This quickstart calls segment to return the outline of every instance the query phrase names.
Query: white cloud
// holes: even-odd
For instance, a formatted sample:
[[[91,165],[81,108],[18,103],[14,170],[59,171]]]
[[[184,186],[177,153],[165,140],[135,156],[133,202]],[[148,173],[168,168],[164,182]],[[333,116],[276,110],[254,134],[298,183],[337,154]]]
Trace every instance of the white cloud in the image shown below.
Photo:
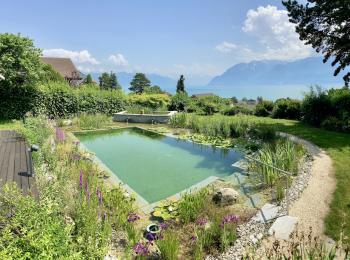
[[[215,47],[220,52],[232,53],[246,61],[263,59],[274,60],[294,60],[308,57],[313,55],[314,53],[311,46],[307,46],[299,39],[299,35],[295,31],[295,25],[289,22],[288,13],[286,10],[279,10],[276,6],[268,5],[265,7],[261,6],[254,10],[252,9],[247,12],[247,16],[242,29],[243,32],[257,40],[257,44],[253,47],[237,45],[233,43],[228,43],[231,45],[236,47],[230,49],[227,45],[228,42],[224,42]]]
[[[110,55],[108,59],[109,60],[115,64],[115,65],[120,66],[127,66],[128,64],[128,62],[122,54],[118,53],[116,54]]]
[[[60,48],[57,49],[47,49],[43,50],[43,55],[47,57],[57,57],[68,58],[72,59],[73,62],[80,64],[87,64],[96,65],[101,63],[95,59],[87,50],[77,51],[73,51]]]
[[[225,41],[219,44],[215,47],[216,50],[223,53],[229,53],[236,49],[237,49],[237,45],[236,44]]]

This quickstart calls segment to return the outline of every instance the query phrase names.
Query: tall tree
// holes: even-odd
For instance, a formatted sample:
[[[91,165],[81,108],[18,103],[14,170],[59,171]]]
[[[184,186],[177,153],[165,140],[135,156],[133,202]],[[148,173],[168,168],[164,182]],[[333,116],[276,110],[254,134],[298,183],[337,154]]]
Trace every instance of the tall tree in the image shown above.
[[[179,93],[186,93],[185,88],[185,87],[184,83],[185,79],[183,75],[181,75],[180,78],[177,83],[176,92]]]
[[[103,72],[99,78],[99,85],[101,89],[106,89],[110,88],[110,77],[108,73],[107,72]]]
[[[121,87],[118,82],[117,78],[116,73],[112,72],[110,74],[110,88],[115,89],[121,89]]]
[[[145,74],[141,73],[136,73],[132,81],[131,81],[129,90],[135,93],[140,94],[142,93],[151,86],[151,82],[150,81],[146,76]]]
[[[32,109],[35,104],[36,96],[37,98],[36,85],[43,76],[44,72],[43,68],[44,66],[40,60],[41,51],[35,47],[31,39],[18,35],[7,33],[0,34],[0,74],[4,77],[0,82],[0,118],[19,118]]]
[[[88,74],[85,79],[85,82],[84,83],[88,84],[92,84],[93,82],[93,80],[91,74]]]
[[[110,72],[110,74],[109,74],[105,72],[104,73],[103,72],[99,78],[99,84],[101,89],[121,89],[121,87],[118,82],[116,74],[114,72]]]
[[[295,0],[287,0],[282,1],[289,13],[290,21],[296,24],[296,32],[300,35],[300,39],[305,41],[308,44],[324,55],[323,63],[327,62],[332,57],[332,66],[337,66],[334,72],[334,76],[336,76],[350,64],[350,0],[306,0],[309,2],[304,5]],[[343,78],[346,86],[348,86],[350,79],[350,72],[347,72]]]

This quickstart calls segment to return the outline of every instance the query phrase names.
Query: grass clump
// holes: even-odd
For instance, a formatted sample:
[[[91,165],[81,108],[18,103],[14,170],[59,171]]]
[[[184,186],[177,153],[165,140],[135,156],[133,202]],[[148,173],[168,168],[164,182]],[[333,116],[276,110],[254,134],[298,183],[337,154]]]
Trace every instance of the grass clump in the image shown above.
[[[111,117],[104,114],[88,114],[84,113],[80,115],[80,116],[73,119],[73,125],[74,125],[81,129],[88,129],[86,130],[93,129],[98,129],[107,126],[112,123]]]
[[[208,189],[204,188],[194,193],[188,193],[184,194],[178,204],[178,216],[181,221],[186,224],[195,221],[203,210],[209,193]]]
[[[174,231],[170,230],[167,230],[162,233],[162,238],[157,240],[156,244],[160,252],[161,259],[168,260],[177,260],[178,258],[179,249],[180,243],[178,236]]]
[[[277,168],[291,173],[295,175],[298,173],[299,160],[305,153],[302,147],[296,144],[289,140],[283,138],[279,140],[272,144],[264,144],[262,148],[258,151],[255,157],[257,161],[253,160],[250,160],[249,169],[262,175],[263,181],[266,185],[273,186],[277,181],[283,175]],[[276,168],[269,167],[268,166],[272,166]]]

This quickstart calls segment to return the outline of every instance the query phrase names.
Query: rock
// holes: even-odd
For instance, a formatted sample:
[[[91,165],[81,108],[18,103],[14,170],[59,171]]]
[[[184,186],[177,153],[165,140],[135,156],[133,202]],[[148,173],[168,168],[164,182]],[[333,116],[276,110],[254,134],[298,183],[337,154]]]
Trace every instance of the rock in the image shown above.
[[[65,126],[71,126],[72,124],[72,120],[68,119],[67,120],[63,120],[62,124]]]
[[[269,234],[272,235],[274,235],[276,239],[280,239],[287,240],[289,239],[290,235],[294,230],[296,225],[298,222],[298,218],[289,216],[284,216],[276,219],[276,220],[273,224],[269,230]]]
[[[213,197],[213,201],[218,204],[225,205],[230,205],[234,204],[237,200],[239,196],[239,193],[233,189],[231,188],[220,188],[214,193]]]

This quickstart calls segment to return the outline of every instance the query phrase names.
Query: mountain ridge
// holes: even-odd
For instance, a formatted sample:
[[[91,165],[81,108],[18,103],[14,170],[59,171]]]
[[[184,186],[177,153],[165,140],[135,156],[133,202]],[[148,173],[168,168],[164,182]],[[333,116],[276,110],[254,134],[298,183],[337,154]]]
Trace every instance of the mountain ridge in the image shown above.
[[[218,87],[223,86],[248,85],[285,84],[317,84],[324,85],[322,84],[342,83],[342,78],[340,75],[336,77],[333,76],[333,72],[334,68],[328,64],[324,64],[321,57],[312,57],[293,61],[264,60],[258,61],[253,61],[246,63],[239,63],[227,69],[224,73],[213,78],[206,86]]]

